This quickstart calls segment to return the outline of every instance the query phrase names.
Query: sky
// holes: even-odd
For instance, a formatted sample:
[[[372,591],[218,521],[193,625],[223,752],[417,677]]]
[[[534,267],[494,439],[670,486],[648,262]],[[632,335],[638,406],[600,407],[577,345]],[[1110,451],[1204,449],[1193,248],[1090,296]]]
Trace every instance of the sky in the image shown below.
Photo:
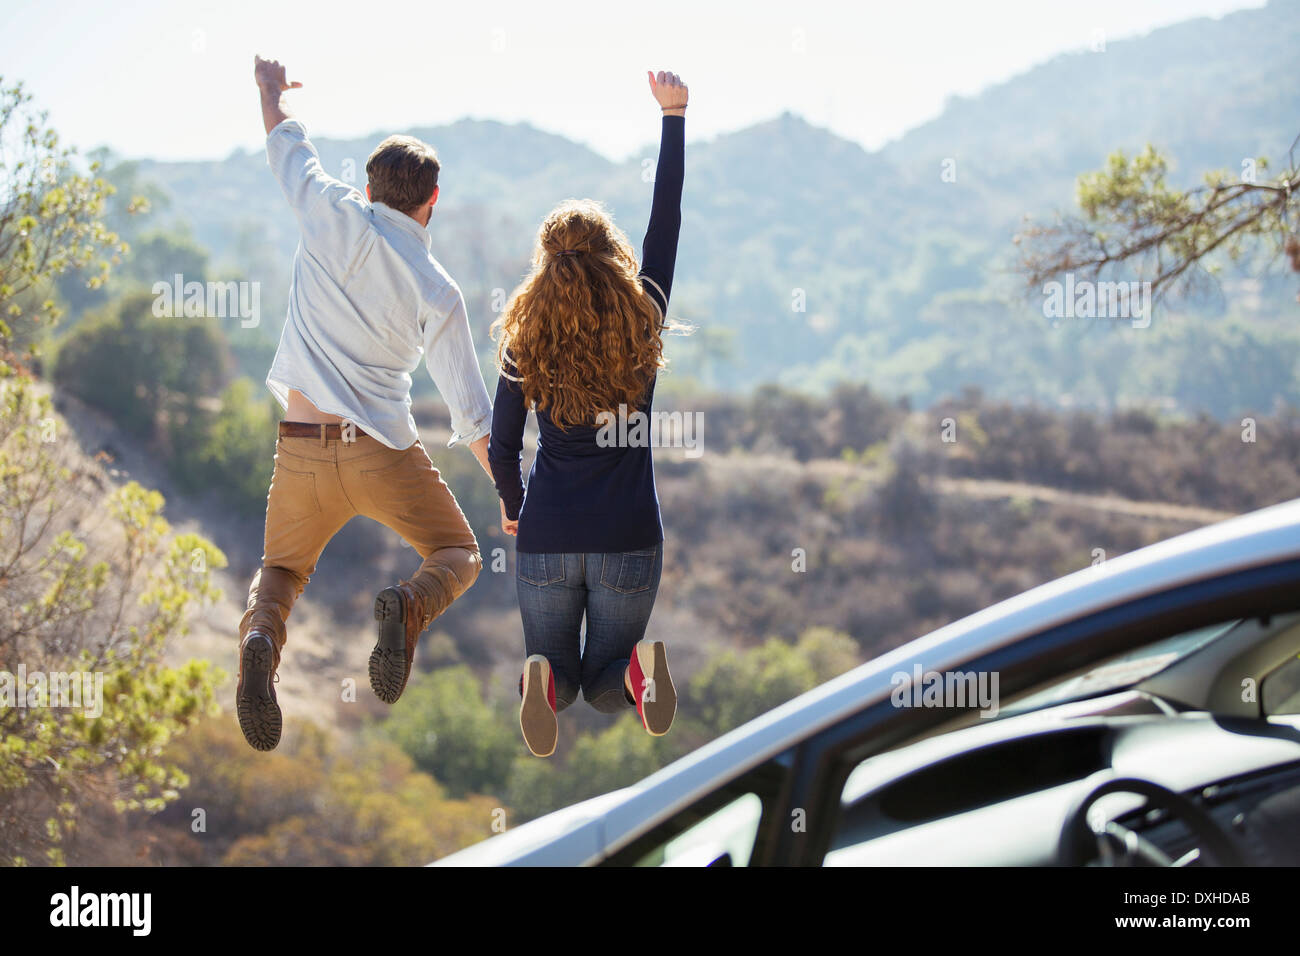
[[[613,159],[625,158],[656,138],[658,126],[644,71],[675,70],[690,85],[689,137],[703,140],[792,111],[872,150],[940,113],[948,96],[974,94],[1061,53],[1085,50],[1180,21],[1264,4],[1239,0],[958,0],[728,2],[661,0],[652,3],[467,0],[458,3],[235,0],[200,2],[149,0],[0,0],[0,77],[23,81],[65,141],[84,149],[106,145],[123,156],[168,159],[222,158],[237,148],[259,148],[264,139],[251,67],[254,53],[279,59],[305,88],[290,95],[290,109],[318,136],[361,136],[472,117],[525,122],[586,144]]]

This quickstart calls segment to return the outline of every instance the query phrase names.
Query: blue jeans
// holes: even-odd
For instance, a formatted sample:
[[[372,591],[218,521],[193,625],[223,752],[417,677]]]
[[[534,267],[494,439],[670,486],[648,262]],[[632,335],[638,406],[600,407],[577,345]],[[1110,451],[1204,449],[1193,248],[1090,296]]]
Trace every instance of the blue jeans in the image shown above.
[[[634,646],[643,638],[656,596],[662,568],[663,546],[659,544],[647,549],[622,553],[517,553],[517,587],[527,655],[541,654],[548,659],[554,677],[557,712],[575,702],[580,689],[586,701],[599,712],[612,713],[635,705],[625,691],[623,675]],[[586,619],[585,647],[581,644],[584,614]]]

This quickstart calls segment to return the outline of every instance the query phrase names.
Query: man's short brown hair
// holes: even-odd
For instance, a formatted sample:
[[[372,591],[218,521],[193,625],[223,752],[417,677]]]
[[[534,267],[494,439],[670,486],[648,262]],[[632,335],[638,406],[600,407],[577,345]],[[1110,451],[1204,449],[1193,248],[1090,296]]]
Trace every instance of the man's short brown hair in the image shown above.
[[[371,202],[381,202],[408,215],[427,203],[438,183],[440,164],[433,147],[411,136],[393,135],[381,142],[368,159],[366,166]]]

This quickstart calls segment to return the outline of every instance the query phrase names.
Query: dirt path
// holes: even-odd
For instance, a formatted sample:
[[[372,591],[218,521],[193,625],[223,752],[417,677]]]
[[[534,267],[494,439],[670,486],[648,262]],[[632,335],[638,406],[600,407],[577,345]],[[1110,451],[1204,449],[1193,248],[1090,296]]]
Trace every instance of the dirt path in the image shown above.
[[[1111,495],[1099,495],[1071,492],[1045,486],[1009,481],[939,478],[931,483],[938,493],[981,499],[1024,498],[1054,504],[1070,505],[1135,517],[1192,524],[1197,526],[1215,523],[1235,516],[1234,513],[1193,506],[1160,502],[1138,501]]]
[[[936,494],[980,500],[1024,499],[1056,505],[1079,507],[1132,517],[1198,526],[1215,523],[1234,517],[1236,513],[1195,506],[1129,499],[1113,494],[1095,494],[1075,492],[1023,482],[986,479],[937,477],[926,481]],[[879,473],[858,463],[827,459],[818,459],[806,463],[778,456],[706,456],[700,460],[708,467],[724,470],[749,471],[760,468],[788,475],[792,480],[802,475],[823,478],[870,478]],[[666,457],[676,454],[673,449],[663,449],[659,452]]]

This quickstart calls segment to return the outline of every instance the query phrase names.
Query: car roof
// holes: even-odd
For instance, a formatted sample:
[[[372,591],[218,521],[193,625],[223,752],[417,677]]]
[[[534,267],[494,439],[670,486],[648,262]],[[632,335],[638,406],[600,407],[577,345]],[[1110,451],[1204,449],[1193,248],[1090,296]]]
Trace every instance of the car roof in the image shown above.
[[[1059,624],[1185,584],[1300,557],[1300,503],[1297,499],[1198,529],[1081,570],[1014,596],[871,660],[720,737],[626,789],[548,815],[440,861],[451,864],[538,863],[574,866],[601,858],[739,774],[779,754],[817,732],[890,695],[892,675],[923,656],[928,670],[944,671]]]

